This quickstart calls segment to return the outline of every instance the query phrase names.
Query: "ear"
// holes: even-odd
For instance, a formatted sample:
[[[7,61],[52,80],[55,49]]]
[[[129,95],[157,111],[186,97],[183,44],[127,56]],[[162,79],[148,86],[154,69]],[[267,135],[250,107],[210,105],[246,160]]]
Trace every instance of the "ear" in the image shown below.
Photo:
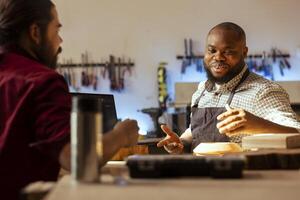
[[[30,40],[32,40],[35,44],[39,45],[40,44],[42,39],[41,39],[42,37],[40,28],[36,23],[32,23],[34,24],[30,25],[29,30],[29,36]]]

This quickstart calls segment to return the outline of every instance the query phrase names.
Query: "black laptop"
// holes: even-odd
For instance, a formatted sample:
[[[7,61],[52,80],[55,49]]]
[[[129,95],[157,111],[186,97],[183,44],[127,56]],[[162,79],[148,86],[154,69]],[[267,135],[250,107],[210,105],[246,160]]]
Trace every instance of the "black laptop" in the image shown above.
[[[90,98],[96,98],[101,100],[102,104],[103,122],[103,133],[107,133],[108,131],[112,130],[114,126],[117,122],[118,121],[115,104],[114,97],[112,94],[99,94],[81,93],[71,93],[72,96],[84,96]]]

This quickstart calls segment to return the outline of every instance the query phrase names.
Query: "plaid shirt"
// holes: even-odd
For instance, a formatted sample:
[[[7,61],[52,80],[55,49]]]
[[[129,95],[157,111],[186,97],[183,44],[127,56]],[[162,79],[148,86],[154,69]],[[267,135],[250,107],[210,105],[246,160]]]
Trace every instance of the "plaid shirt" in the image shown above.
[[[241,108],[257,116],[281,125],[295,128],[299,130],[300,128],[300,122],[298,117],[291,107],[288,94],[281,86],[258,75],[252,72],[251,72],[244,82],[240,84],[236,90],[230,105],[233,108]],[[199,108],[210,107],[224,107],[230,95],[230,93],[238,83],[246,71],[247,67],[246,65],[241,72],[229,82],[221,85],[217,88],[214,83],[208,80],[204,82],[200,82],[197,90],[192,97],[192,104],[193,106],[201,94],[203,90],[205,90],[203,95],[200,99],[198,106]],[[242,137],[246,135],[244,134],[237,136],[231,136],[230,141],[240,143]]]

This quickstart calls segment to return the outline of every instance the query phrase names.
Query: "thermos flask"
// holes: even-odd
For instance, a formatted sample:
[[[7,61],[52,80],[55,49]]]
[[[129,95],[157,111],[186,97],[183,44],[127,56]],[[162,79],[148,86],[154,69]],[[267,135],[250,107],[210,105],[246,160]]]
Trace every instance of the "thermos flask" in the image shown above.
[[[100,99],[98,98],[82,95],[72,96],[71,128],[71,171],[73,180],[80,182],[85,182],[89,183],[94,182],[98,182],[100,174],[99,167],[99,162],[102,157],[103,152],[102,147],[102,104]]]

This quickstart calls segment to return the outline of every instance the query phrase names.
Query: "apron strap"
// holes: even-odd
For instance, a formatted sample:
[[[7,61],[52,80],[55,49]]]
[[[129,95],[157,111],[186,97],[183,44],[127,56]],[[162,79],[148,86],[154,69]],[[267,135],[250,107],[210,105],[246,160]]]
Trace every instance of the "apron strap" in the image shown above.
[[[201,93],[200,95],[196,100],[193,106],[191,107],[198,107],[198,102],[199,104],[200,99],[203,95],[205,91],[205,88]]]
[[[249,76],[250,72],[248,68],[246,69],[248,70],[246,70],[238,84],[237,84],[231,92],[229,99],[227,100],[227,104],[230,105],[232,101],[234,95],[237,88],[241,83],[245,81],[245,79]]]
[[[247,78],[250,73],[249,69],[247,69],[243,75],[241,79],[237,85],[235,86],[230,95],[228,101],[227,99],[227,104],[230,105],[232,101],[233,97],[235,93],[235,91],[240,84]],[[201,93],[199,97],[196,100],[194,104],[194,105],[191,106],[193,107],[198,107],[198,104],[205,91],[205,88]]]

